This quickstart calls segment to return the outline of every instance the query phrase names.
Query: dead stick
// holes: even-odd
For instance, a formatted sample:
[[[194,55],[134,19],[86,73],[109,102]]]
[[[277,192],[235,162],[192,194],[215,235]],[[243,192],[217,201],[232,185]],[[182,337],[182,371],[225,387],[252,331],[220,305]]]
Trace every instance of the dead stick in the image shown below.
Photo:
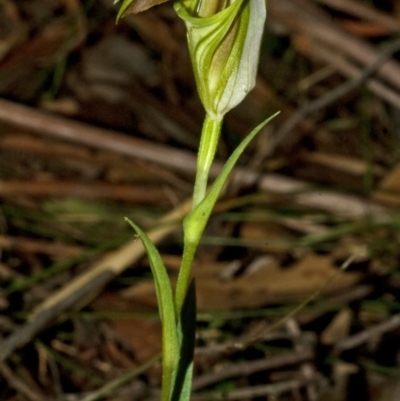
[[[269,2],[269,15],[271,19],[283,26],[293,35],[302,35],[319,41],[334,52],[340,52],[346,55],[350,59],[362,65],[367,66],[374,62],[378,56],[379,51],[372,45],[360,39],[333,22],[330,16],[319,7],[309,0],[281,0]],[[390,84],[390,86],[400,91],[400,64],[393,59],[388,61],[379,68],[376,75]]]
[[[319,3],[324,4],[338,10],[351,14],[355,17],[366,20],[373,23],[381,25],[389,30],[389,31],[398,33],[400,30],[400,25],[398,21],[395,17],[381,11],[366,3],[360,1],[348,0],[315,0]]]
[[[138,186],[134,187],[130,185],[99,182],[92,182],[88,183],[75,181],[6,181],[0,180],[0,197],[30,196],[31,197],[51,197],[55,198],[66,197],[77,197],[81,199],[105,199],[120,200],[136,204],[145,203],[143,204],[171,205],[163,188],[159,186],[146,187]]]
[[[192,390],[196,391],[200,389],[224,380],[241,376],[245,377],[249,375],[260,371],[276,369],[286,366],[295,365],[306,361],[310,361],[314,356],[314,352],[308,349],[294,352],[287,354],[274,356],[262,359],[239,364],[235,364],[231,366],[226,366],[222,371],[207,373],[194,379]]]
[[[380,323],[360,332],[340,341],[335,345],[334,350],[339,353],[356,347],[361,345],[371,339],[371,338],[396,329],[400,327],[400,313],[392,316],[384,322]]]
[[[195,174],[196,164],[195,155],[184,151],[123,135],[115,131],[98,128],[56,116],[42,113],[31,108],[0,99],[0,121],[18,126],[33,132],[51,137],[62,139],[97,149],[106,149],[142,160],[146,160],[174,170],[191,174]],[[256,172],[247,168],[235,168],[232,174],[232,181],[238,182],[242,185],[251,185],[258,181],[259,190],[280,194],[287,194],[293,196],[293,192],[303,192],[294,198],[295,202],[307,207],[317,208],[328,211],[334,214],[353,219],[359,219],[368,215],[375,219],[380,221],[386,217],[388,211],[386,209],[357,197],[328,191],[323,192],[316,190],[312,190],[309,183],[282,176],[277,174],[266,174],[261,176]],[[212,167],[210,175],[216,177],[223,163],[217,162]]]
[[[106,256],[89,270],[83,273],[77,277],[43,302],[34,310],[28,321],[7,338],[0,343],[0,360],[4,360],[10,356],[16,349],[26,344],[55,318],[64,312],[75,306],[82,307],[91,301],[105,285],[113,279],[144,254],[144,249],[141,241],[136,240],[130,242],[121,248]],[[148,232],[148,236],[154,244],[160,242],[163,238],[177,229],[179,225],[178,224],[189,211],[191,204],[191,200],[185,202],[161,219],[156,227]]]
[[[220,400],[222,401],[251,399],[257,397],[266,397],[268,396],[277,397],[282,394],[297,390],[311,384],[317,384],[321,385],[322,383],[326,384],[326,380],[317,376],[311,380],[296,380],[296,379],[269,384],[241,388],[227,392],[209,392],[203,395],[201,394],[194,394],[191,398],[192,401],[216,401]]]
[[[4,100],[0,98],[0,121],[20,127],[35,133],[69,141],[75,143],[83,144],[92,148],[109,150],[141,160],[155,162],[179,170],[183,168],[189,173],[194,174],[196,167],[196,162],[193,156],[186,152],[169,147],[156,144],[131,136],[123,135],[115,131],[91,126],[47,113],[39,112],[34,109]]]
[[[0,361],[0,375],[3,376],[8,383],[10,387],[14,389],[19,393],[26,397],[29,401],[42,401],[45,399],[43,394],[38,394],[36,390],[35,390],[15,375],[9,367],[4,363]]]
[[[16,250],[29,253],[41,253],[51,255],[67,257],[72,257],[76,256],[84,251],[86,249],[84,247],[73,245],[69,245],[59,242],[54,242],[42,240],[37,240],[29,238],[23,237],[14,237],[10,236],[0,235],[0,247],[3,249],[9,249]]]
[[[324,95],[306,104],[295,112],[278,130],[275,134],[275,141],[281,142],[287,135],[304,117],[322,109],[335,102],[348,93],[360,86],[382,66],[396,52],[400,49],[400,40],[397,40],[388,45],[386,49],[381,52],[374,61],[363,70],[360,74],[338,86]]]
[[[362,74],[362,69],[342,55],[336,53],[319,42],[317,41],[312,41],[312,52],[315,57],[328,63],[339,71],[344,75],[350,78],[354,78]],[[365,86],[374,94],[386,102],[397,108],[400,108],[400,93],[376,78],[371,77],[366,80]]]

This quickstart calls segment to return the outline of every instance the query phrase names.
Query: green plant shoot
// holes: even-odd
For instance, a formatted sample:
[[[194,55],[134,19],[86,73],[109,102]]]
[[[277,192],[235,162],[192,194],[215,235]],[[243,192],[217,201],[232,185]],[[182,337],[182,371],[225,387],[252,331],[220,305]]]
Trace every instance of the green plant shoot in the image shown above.
[[[265,0],[179,0],[174,5],[176,12],[186,25],[188,45],[198,92],[206,113],[201,135],[197,160],[197,169],[194,186],[192,209],[183,222],[184,244],[181,266],[174,294],[160,255],[145,233],[133,223],[129,221],[141,239],[147,252],[154,278],[162,328],[162,357],[163,371],[161,401],[189,401],[192,377],[196,310],[195,303],[195,286],[190,284],[191,268],[199,242],[217,200],[234,166],[249,143],[257,134],[276,114],[257,126],[242,142],[230,157],[207,194],[208,177],[216,152],[223,119],[226,113],[242,101],[255,84],[261,41],[266,15],[266,7]],[[166,0],[123,0],[117,20],[125,14],[144,10]]]

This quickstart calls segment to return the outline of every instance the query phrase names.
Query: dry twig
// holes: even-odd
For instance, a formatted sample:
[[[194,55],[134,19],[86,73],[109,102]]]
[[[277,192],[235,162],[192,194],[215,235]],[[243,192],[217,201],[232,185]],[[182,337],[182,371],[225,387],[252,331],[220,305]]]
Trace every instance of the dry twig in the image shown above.
[[[337,343],[334,348],[335,352],[339,353],[359,346],[366,342],[374,337],[381,335],[385,333],[396,329],[400,327],[400,313],[392,316],[384,322],[380,323],[342,340]]]
[[[152,143],[148,141],[122,135],[114,131],[97,128],[63,118],[42,113],[27,107],[4,100],[0,100],[0,121],[20,127],[39,134],[61,139],[98,149],[105,149],[157,164],[184,173],[194,174],[196,165],[195,156],[188,152]],[[251,185],[258,181],[259,190],[280,194],[286,194],[291,196],[295,202],[303,206],[325,210],[334,214],[347,217],[351,219],[359,219],[366,216],[371,216],[376,220],[382,220],[386,218],[388,211],[373,203],[357,197],[328,191],[311,191],[311,184],[275,174],[267,174],[260,176],[258,172],[244,168],[238,168],[233,171],[232,181],[240,182],[243,186]],[[222,166],[221,162],[216,162],[211,170],[211,175],[215,178]],[[295,197],[292,193],[298,193]]]
[[[270,384],[247,387],[234,390],[227,393],[214,392],[205,394],[206,395],[197,394],[193,395],[191,399],[193,401],[199,401],[240,400],[258,397],[264,397],[268,396],[277,397],[285,393],[301,389],[308,385],[313,384],[325,387],[327,384],[325,379],[317,377],[310,380],[299,380],[295,379],[287,381]]]
[[[67,284],[37,307],[26,323],[5,339],[0,344],[0,360],[4,360],[10,356],[17,348],[26,344],[51,321],[62,313],[76,305],[82,307],[93,299],[104,286],[118,275],[125,269],[144,254],[144,249],[141,241],[134,241],[129,243],[105,257],[96,264],[89,270],[83,273]],[[191,202],[187,201],[162,218],[159,222],[156,227],[148,232],[148,236],[155,244],[162,240],[167,235],[177,229],[177,223],[187,214],[190,209]]]
[[[206,387],[224,380],[242,376],[245,377],[249,375],[260,371],[276,369],[308,361],[314,357],[314,352],[309,349],[286,354],[275,356],[239,364],[234,364],[229,366],[225,366],[224,369],[215,372],[207,373],[194,379],[193,386],[193,390],[196,391],[202,388]]]
[[[382,50],[375,60],[369,65],[358,75],[320,97],[306,104],[295,112],[274,134],[274,141],[276,145],[282,141],[296,126],[304,117],[320,110],[339,100],[343,96],[361,85],[383,65],[387,60],[391,58],[394,53],[400,50],[400,40],[397,40],[389,45],[388,45],[386,49]],[[400,105],[400,95],[399,97],[399,107]]]
[[[269,14],[271,19],[287,29],[290,34],[295,35],[301,35],[319,42],[336,54],[338,52],[342,53],[350,60],[356,63],[366,66],[370,65],[379,57],[379,51],[372,46],[343,29],[332,21],[328,14],[308,0],[282,0],[269,3]],[[378,77],[385,81],[393,88],[400,92],[400,66],[398,62],[394,60],[390,60],[380,67],[376,73]],[[313,51],[312,46],[310,46],[309,51]]]
[[[6,380],[10,387],[14,389],[25,397],[31,401],[42,401],[45,399],[44,395],[39,393],[21,379],[16,376],[12,371],[4,362],[0,362],[0,375]]]
[[[381,25],[390,31],[396,33],[400,32],[400,24],[396,19],[389,15],[385,13],[379,11],[365,2],[350,0],[314,0],[319,3],[323,4],[343,12],[345,12],[356,17]]]

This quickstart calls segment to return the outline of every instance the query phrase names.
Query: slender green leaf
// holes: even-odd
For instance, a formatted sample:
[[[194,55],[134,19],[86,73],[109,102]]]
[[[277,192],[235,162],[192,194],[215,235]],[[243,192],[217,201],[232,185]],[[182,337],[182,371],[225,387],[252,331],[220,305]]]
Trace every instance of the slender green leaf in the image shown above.
[[[146,250],[155,282],[156,293],[159,307],[160,318],[162,323],[162,362],[163,366],[162,389],[161,401],[170,401],[173,389],[179,361],[179,343],[173,295],[169,278],[165,267],[158,251],[146,234],[135,224],[127,218],[124,219],[132,226],[139,236]]]
[[[118,24],[119,19],[124,16],[124,15],[127,11],[128,10],[130,5],[132,4],[134,0],[123,0],[123,1],[118,12],[116,20]]]
[[[259,125],[245,138],[232,154],[227,161],[219,175],[213,184],[210,190],[202,202],[194,209],[190,212],[183,222],[185,238],[187,238],[189,242],[198,243],[206,225],[210,215],[221,191],[237,161],[245,149],[252,140],[266,124],[279,114],[279,112],[277,112]]]
[[[232,154],[228,160],[206,196],[186,217],[183,222],[184,234],[184,252],[181,266],[175,291],[175,306],[178,313],[181,309],[185,298],[190,275],[191,266],[197,246],[199,243],[205,227],[208,221],[214,206],[223,187],[226,182],[229,175],[242,153],[251,141],[264,126],[280,113],[277,112],[255,128],[241,143]]]
[[[172,401],[189,401],[191,392],[193,368],[193,360],[195,344],[196,318],[196,296],[195,281],[193,279],[188,289],[180,315],[178,326],[178,331],[180,346],[180,357],[179,366],[176,378],[175,385],[172,396]]]

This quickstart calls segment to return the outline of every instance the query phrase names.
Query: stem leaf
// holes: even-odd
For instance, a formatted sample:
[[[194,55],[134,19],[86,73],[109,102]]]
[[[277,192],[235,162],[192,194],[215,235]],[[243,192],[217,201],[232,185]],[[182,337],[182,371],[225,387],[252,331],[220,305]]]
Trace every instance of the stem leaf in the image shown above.
[[[177,322],[175,311],[174,300],[170,281],[165,267],[158,251],[146,234],[135,224],[127,218],[124,219],[129,223],[139,236],[146,250],[154,278],[160,317],[162,324],[162,361],[163,365],[162,390],[161,401],[170,401],[174,385],[179,362],[180,355]]]
[[[192,384],[193,366],[193,362],[195,343],[196,319],[196,295],[195,282],[193,278],[188,289],[180,315],[178,326],[178,334],[180,338],[180,357],[179,366],[176,378],[175,385],[172,397],[172,401],[189,401],[190,399]]]
[[[264,126],[280,113],[277,112],[260,124],[242,141],[229,158],[206,196],[201,203],[194,208],[187,216],[184,220],[183,224],[184,228],[185,238],[194,243],[199,243],[205,227],[216,202],[223,187],[227,180],[229,175],[243,152],[248,145]]]

